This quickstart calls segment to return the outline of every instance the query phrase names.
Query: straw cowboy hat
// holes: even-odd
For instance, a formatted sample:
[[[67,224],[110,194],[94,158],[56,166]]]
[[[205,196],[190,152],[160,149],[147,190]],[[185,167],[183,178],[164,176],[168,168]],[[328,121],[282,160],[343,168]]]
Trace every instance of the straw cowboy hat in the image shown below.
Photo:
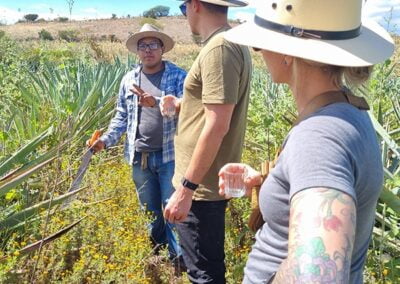
[[[209,3],[221,6],[236,7],[243,7],[248,5],[248,3],[247,1],[237,0],[200,0],[200,1]],[[181,1],[187,1],[185,0],[178,0]]]
[[[174,41],[171,37],[164,33],[159,31],[159,29],[152,25],[148,24],[144,24],[140,30],[140,31],[134,34],[127,40],[126,45],[129,51],[136,53],[137,53],[137,51],[138,41],[139,41],[144,38],[151,37],[157,38],[162,41],[162,42],[164,46],[164,54],[172,49],[174,45]]]
[[[260,2],[253,19],[228,31],[225,36],[228,40],[245,45],[328,64],[342,66],[369,66],[383,61],[391,56],[394,50],[393,40],[385,30],[374,22],[366,20],[361,21],[362,0],[265,0]]]

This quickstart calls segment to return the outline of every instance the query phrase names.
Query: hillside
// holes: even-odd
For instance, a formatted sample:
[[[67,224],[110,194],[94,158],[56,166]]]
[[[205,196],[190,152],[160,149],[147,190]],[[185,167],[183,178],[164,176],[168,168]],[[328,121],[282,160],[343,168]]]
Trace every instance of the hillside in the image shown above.
[[[91,20],[85,21],[55,22],[20,23],[7,26],[1,26],[0,30],[4,30],[11,37],[17,40],[38,39],[38,33],[43,29],[47,30],[56,38],[59,30],[74,30],[79,31],[82,37],[93,37],[97,38],[114,36],[120,41],[125,42],[128,38],[130,33],[138,31],[144,18],[138,17],[133,18]],[[184,17],[164,17],[156,20],[162,27],[164,32],[168,34],[176,41],[180,43],[192,43],[192,38],[190,29],[186,20]]]

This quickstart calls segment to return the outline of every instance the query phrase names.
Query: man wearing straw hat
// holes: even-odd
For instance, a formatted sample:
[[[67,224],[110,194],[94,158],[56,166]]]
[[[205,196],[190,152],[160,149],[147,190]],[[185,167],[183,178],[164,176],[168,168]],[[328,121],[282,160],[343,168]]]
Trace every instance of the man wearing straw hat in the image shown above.
[[[194,283],[225,283],[224,245],[225,211],[228,200],[218,195],[218,169],[227,162],[240,161],[244,137],[249,96],[251,69],[251,57],[247,47],[230,43],[223,38],[224,32],[230,29],[227,19],[228,7],[246,6],[247,2],[236,0],[188,0],[180,6],[182,12],[187,18],[191,31],[202,38],[203,47],[191,68],[185,81],[177,134],[175,139],[176,155],[176,164],[173,182],[175,190],[164,212],[166,219],[176,223],[185,264],[188,269],[188,278]]]
[[[129,164],[133,166],[133,179],[136,187],[139,200],[143,208],[152,213],[154,219],[149,226],[151,239],[156,254],[160,247],[168,244],[169,258],[177,264],[180,254],[180,248],[172,225],[164,220],[162,210],[173,191],[171,180],[174,172],[174,138],[176,126],[176,114],[167,113],[162,107],[164,98],[181,98],[183,93],[183,83],[186,75],[185,71],[168,61],[162,60],[162,55],[173,48],[174,42],[171,37],[149,24],[144,24],[140,31],[131,36],[127,41],[126,45],[129,51],[136,53],[142,62],[126,75],[122,80],[116,108],[116,113],[110,124],[107,132],[94,144],[93,149],[98,151],[116,144],[126,131],[127,137],[125,144],[125,157]]]
[[[252,20],[227,32],[225,36],[230,41],[251,46],[262,54],[274,82],[287,84],[292,92],[299,115],[298,119],[285,140],[278,160],[261,188],[259,199],[260,208],[265,222],[256,234],[256,239],[245,268],[244,283],[342,283],[363,284],[363,269],[374,224],[376,206],[383,182],[383,171],[380,149],[374,128],[367,112],[369,108],[365,98],[354,96],[348,87],[354,87],[366,81],[371,74],[372,66],[390,57],[394,50],[393,40],[383,28],[368,20],[361,21],[362,0],[267,0],[261,2]],[[221,194],[224,194],[224,175],[226,171],[242,171],[245,167],[250,174],[246,181],[248,189],[261,184],[261,175],[245,164],[228,164],[221,169]]]

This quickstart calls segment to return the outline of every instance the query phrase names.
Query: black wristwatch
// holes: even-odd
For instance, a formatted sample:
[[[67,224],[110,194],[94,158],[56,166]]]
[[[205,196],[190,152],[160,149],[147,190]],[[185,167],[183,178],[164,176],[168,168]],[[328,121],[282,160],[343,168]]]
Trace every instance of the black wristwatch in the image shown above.
[[[196,184],[191,182],[184,177],[182,179],[182,185],[187,188],[189,188],[189,189],[194,191],[198,188],[199,184]]]

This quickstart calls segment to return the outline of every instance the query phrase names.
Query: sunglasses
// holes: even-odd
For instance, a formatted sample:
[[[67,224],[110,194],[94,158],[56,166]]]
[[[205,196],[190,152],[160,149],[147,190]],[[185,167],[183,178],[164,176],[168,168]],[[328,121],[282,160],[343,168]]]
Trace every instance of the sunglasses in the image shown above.
[[[142,51],[146,51],[148,47],[151,50],[156,50],[160,48],[162,44],[155,42],[153,43],[148,44],[142,43],[138,44],[138,50]]]
[[[186,17],[187,15],[187,3],[191,1],[189,0],[187,0],[183,2],[179,7],[182,14]]]

